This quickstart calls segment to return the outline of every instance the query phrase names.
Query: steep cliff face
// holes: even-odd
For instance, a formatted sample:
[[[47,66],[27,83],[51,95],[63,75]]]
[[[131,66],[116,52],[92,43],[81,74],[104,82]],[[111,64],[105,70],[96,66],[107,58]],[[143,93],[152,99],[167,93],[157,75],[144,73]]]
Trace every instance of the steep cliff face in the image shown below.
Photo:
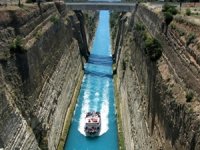
[[[78,81],[81,76],[83,57],[86,53],[83,51],[88,51],[87,44],[81,45],[77,42],[80,37],[87,39],[83,33],[84,29],[79,26],[81,21],[74,12],[69,12],[66,10],[64,5],[46,4],[48,5],[42,5],[42,9],[40,11],[37,6],[26,7],[22,9],[0,12],[0,44],[0,100],[0,138],[0,145],[6,149],[14,149],[18,148],[25,149],[55,149],[57,148],[65,118],[66,113]]]
[[[194,63],[197,58],[192,59],[193,56],[187,48],[180,44],[179,38],[175,36],[174,32],[170,28],[167,36],[161,32],[161,19],[154,13],[143,7],[138,7],[135,13],[125,13],[120,19],[121,22],[118,31],[118,36],[115,49],[116,54],[117,82],[117,87],[120,92],[121,98],[121,111],[124,130],[126,149],[134,149],[199,149],[199,141],[200,139],[198,126],[199,126],[199,94],[199,75],[198,77],[199,68],[198,63]],[[143,24],[146,32],[157,39],[161,43],[163,51],[162,56],[158,61],[152,61],[147,54],[144,47],[145,42],[140,30],[136,28],[138,23]],[[193,93],[192,100],[188,100],[189,91]]]

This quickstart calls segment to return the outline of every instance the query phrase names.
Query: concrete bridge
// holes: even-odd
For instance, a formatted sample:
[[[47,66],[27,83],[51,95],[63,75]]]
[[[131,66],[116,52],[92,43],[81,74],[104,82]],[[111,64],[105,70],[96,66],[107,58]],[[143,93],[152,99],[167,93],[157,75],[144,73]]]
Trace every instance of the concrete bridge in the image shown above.
[[[93,11],[98,10],[106,10],[123,11],[130,11],[134,10],[134,9],[136,5],[136,3],[123,3],[117,2],[119,3],[115,2],[81,2],[83,3],[77,2],[78,3],[72,2],[67,2],[65,3],[68,9],[71,10],[95,10]]]

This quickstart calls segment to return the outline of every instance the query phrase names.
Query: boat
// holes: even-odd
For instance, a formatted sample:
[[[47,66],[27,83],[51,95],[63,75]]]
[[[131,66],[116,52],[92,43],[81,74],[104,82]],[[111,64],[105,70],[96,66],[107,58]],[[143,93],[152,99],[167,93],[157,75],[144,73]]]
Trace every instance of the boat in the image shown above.
[[[100,112],[88,112],[86,113],[85,122],[85,126],[84,131],[85,129],[86,136],[98,136],[100,132],[101,126],[101,117]]]

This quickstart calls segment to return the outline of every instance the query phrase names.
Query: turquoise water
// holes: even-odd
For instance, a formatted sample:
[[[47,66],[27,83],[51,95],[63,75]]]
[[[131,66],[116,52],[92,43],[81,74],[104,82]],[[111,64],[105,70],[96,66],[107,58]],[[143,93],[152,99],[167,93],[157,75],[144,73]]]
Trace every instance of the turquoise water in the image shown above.
[[[76,107],[67,139],[65,145],[65,150],[118,150],[118,146],[117,129],[115,112],[114,97],[114,91],[112,75],[112,68],[111,45],[110,40],[109,11],[100,11],[99,21],[93,44],[90,57],[88,62],[85,66],[85,74],[82,83]],[[85,114],[89,111],[97,111],[101,112],[102,123],[101,128],[100,135],[96,137],[90,138],[92,137],[86,137],[84,131],[84,124]]]

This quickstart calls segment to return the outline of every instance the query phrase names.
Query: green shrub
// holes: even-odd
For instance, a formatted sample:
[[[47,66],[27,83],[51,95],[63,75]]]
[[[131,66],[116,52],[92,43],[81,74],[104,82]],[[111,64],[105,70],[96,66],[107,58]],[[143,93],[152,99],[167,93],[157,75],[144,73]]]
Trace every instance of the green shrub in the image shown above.
[[[57,24],[59,21],[59,17],[55,15],[53,16],[51,16],[50,21],[54,23],[55,24]]]
[[[192,91],[188,91],[186,95],[186,102],[191,102],[194,96],[193,92]]]
[[[191,14],[191,10],[189,8],[185,10],[187,11],[184,13],[188,16],[192,15]]]
[[[119,18],[120,13],[119,15],[119,12],[112,12],[110,15],[110,25],[112,29],[117,23]]]
[[[165,12],[165,14],[164,12],[165,22],[167,26],[171,23],[173,19],[173,15],[169,12]]]
[[[179,29],[177,31],[179,34],[179,36],[184,36],[185,34],[185,32],[183,30]]]
[[[117,34],[117,24],[119,17],[120,13],[118,12],[111,12],[110,17],[110,26],[112,30],[111,35],[113,40],[116,36]]]
[[[147,36],[145,42],[145,53],[149,56],[152,61],[157,61],[162,55],[162,48],[159,42],[157,42],[159,41],[149,36]]]
[[[178,9],[177,11],[176,6],[170,5],[166,3],[167,4],[164,4],[162,8],[162,12],[165,12],[163,13],[168,12],[172,14],[172,15],[176,15],[178,13]]]
[[[38,30],[35,35],[36,40],[37,39],[41,39],[40,38],[42,35],[42,31],[40,30]]]
[[[169,12],[174,15],[176,15],[178,12],[176,8],[177,7],[172,7],[170,8],[169,8],[168,12]]]
[[[171,26],[170,24],[171,28],[175,30],[177,28],[175,24],[171,24]]]
[[[194,33],[190,33],[187,38],[186,42],[186,46],[187,46],[194,42],[194,39],[196,39],[196,35]]]
[[[135,28],[135,30],[140,31],[144,31],[145,30],[145,26],[141,23],[136,23]]]
[[[169,10],[170,6],[168,3],[165,3],[162,7],[162,12],[167,12]]]
[[[25,50],[22,46],[22,38],[18,36],[12,41],[12,43],[10,45],[10,51],[13,52],[17,52],[21,53],[25,52]]]
[[[26,0],[26,3],[33,3],[33,1],[31,0]]]

